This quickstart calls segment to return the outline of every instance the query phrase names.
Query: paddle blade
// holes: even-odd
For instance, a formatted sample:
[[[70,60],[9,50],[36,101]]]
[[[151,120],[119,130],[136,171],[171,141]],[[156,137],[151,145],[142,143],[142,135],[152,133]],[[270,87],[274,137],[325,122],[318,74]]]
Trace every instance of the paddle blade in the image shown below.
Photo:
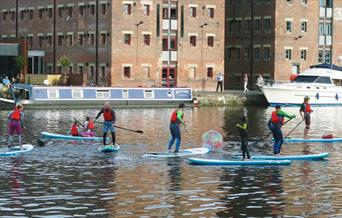
[[[329,133],[327,133],[321,136],[323,137],[321,138],[326,139],[330,139],[334,138],[333,134]]]
[[[207,148],[211,151],[215,151],[220,150],[223,146],[223,138],[221,134],[216,131],[212,130],[210,130],[202,135],[202,146]]]
[[[39,139],[37,139],[37,142],[38,146],[42,147],[45,146],[45,142]]]

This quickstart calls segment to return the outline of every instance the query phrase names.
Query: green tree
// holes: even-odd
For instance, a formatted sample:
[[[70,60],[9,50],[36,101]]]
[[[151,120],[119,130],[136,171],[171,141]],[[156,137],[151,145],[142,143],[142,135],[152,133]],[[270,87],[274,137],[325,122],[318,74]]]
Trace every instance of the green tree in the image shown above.
[[[19,74],[22,69],[27,63],[27,59],[24,57],[20,55],[16,57],[15,58],[15,62],[16,64],[19,68]]]
[[[62,67],[64,74],[65,78],[66,77],[66,73],[67,69],[71,64],[71,62],[69,58],[65,55],[64,55],[60,57],[58,61],[58,62]]]

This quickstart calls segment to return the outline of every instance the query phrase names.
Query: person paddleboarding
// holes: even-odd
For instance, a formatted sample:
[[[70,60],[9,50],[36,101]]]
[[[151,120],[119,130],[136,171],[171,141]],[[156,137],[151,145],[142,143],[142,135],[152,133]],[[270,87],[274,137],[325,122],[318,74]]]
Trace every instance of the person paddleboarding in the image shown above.
[[[310,127],[311,119],[311,114],[313,111],[310,106],[309,101],[310,98],[307,96],[305,96],[304,101],[300,108],[300,115],[305,122],[305,126],[306,124],[304,131],[304,139],[307,138]]]
[[[112,140],[114,147],[115,145],[116,140],[115,135],[115,129],[113,125],[115,124],[116,120],[116,116],[114,111],[111,106],[109,102],[105,102],[107,103],[104,103],[104,107],[99,111],[95,118],[95,121],[99,118],[102,113],[103,115],[104,120],[103,127],[103,145],[106,145],[106,142],[107,132],[110,131],[112,135]]]
[[[175,140],[176,142],[176,147],[174,152],[176,153],[179,152],[180,145],[181,141],[181,134],[180,127],[181,125],[185,126],[185,123],[183,119],[184,115],[183,108],[184,110],[185,105],[184,103],[180,103],[177,110],[173,111],[173,112],[170,119],[170,129],[171,137],[169,141],[168,150],[170,153],[171,151],[171,149],[174,143]]]
[[[22,148],[22,132],[23,122],[24,118],[23,105],[19,103],[17,103],[15,109],[12,111],[10,113],[8,117],[9,122],[8,125],[8,131],[9,135],[8,142],[8,147],[11,148],[13,139],[14,132],[15,133],[18,135],[18,140],[20,148],[21,150]]]
[[[247,120],[245,116],[242,116],[240,119],[240,123],[236,124],[237,127],[241,138],[241,148],[243,159],[244,160],[250,160],[250,156],[248,148],[248,137],[247,128],[248,130]]]
[[[280,155],[281,147],[283,143],[283,136],[281,128],[284,123],[284,117],[291,119],[295,118],[295,115],[289,115],[282,110],[281,109],[280,105],[276,105],[275,107],[275,111],[273,111],[271,115],[271,119],[269,120],[268,125],[269,128],[272,132],[274,139],[274,155]]]

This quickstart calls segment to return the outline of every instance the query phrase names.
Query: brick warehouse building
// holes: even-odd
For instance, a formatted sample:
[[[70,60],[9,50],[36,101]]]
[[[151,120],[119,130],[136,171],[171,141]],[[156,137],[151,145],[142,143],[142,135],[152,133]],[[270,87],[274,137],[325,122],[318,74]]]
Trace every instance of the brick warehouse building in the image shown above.
[[[253,85],[259,73],[261,73],[267,78],[273,78],[277,80],[288,80],[292,73],[297,73],[308,68],[312,65],[319,63],[332,63],[341,65],[342,53],[341,41],[342,37],[340,33],[342,25],[342,1],[338,0],[267,0],[228,0],[226,3],[226,43],[225,70],[229,88],[242,88],[243,73],[248,73],[249,77],[253,77]]]
[[[139,1],[131,0],[84,0],[80,1],[56,0],[1,0],[0,34],[3,39],[12,38],[26,38],[29,49],[29,60],[28,73],[37,74],[43,73],[47,74],[62,73],[62,69],[57,60],[63,55],[67,55],[73,64],[67,71],[71,74],[86,74],[88,84],[93,83],[100,85],[125,86],[187,86],[201,90],[215,90],[216,83],[215,76],[218,71],[224,72],[224,19],[225,13],[222,0],[213,0],[209,1],[201,0],[143,0]]]

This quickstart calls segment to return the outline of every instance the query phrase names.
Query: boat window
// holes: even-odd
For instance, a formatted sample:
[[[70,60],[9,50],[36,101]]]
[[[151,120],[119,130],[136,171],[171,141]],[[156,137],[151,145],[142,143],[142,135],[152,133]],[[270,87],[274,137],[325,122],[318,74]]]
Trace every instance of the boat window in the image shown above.
[[[108,90],[96,90],[96,98],[110,98],[110,91]]]
[[[47,93],[48,91],[48,98],[59,98],[59,93],[57,89],[48,89]]]
[[[333,80],[335,85],[338,86],[342,86],[342,80],[335,79]]]
[[[317,83],[331,84],[331,82],[330,77],[320,77],[314,82]]]
[[[83,98],[83,93],[81,89],[73,89],[72,92],[72,98]]]
[[[154,98],[153,91],[154,90],[144,90],[144,98]]]
[[[122,93],[123,99],[128,99],[129,98],[128,94],[128,90],[122,90]]]
[[[317,76],[300,76],[300,75],[296,77],[295,82],[300,83],[312,83],[319,77]]]

